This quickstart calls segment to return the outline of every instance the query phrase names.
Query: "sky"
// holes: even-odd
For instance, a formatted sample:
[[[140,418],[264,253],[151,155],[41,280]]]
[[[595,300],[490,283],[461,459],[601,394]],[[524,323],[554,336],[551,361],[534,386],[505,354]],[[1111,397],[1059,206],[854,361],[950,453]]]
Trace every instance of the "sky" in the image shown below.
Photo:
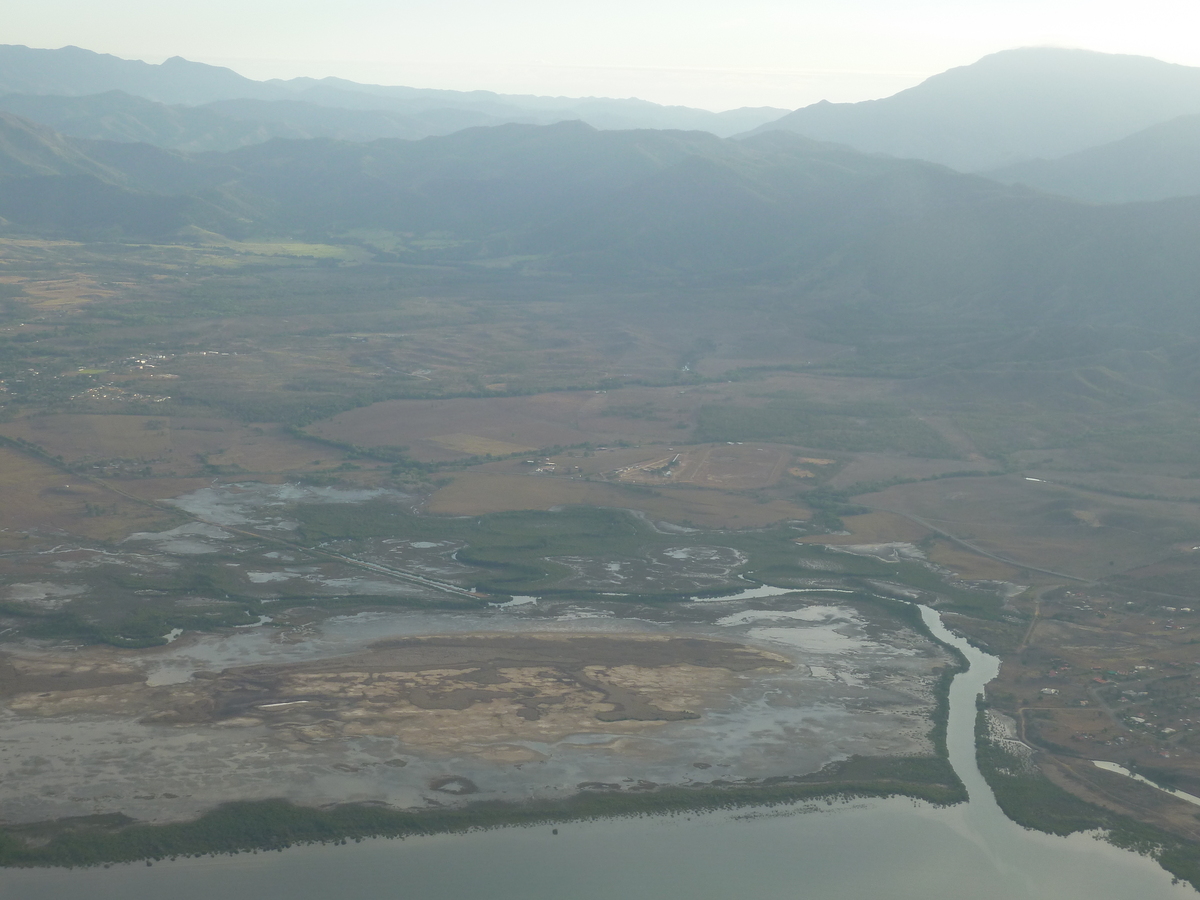
[[[798,107],[823,99],[839,102],[886,96],[954,66],[968,64],[987,54],[1016,46],[1062,46],[1150,56],[1200,67],[1200,4],[1195,0],[787,0],[447,0],[213,0],[192,4],[137,0],[6,0],[0,24],[0,42],[50,48],[69,45],[156,63],[175,55],[232,68],[251,78],[335,75],[361,82],[547,95],[629,97],[717,110],[746,106]]]

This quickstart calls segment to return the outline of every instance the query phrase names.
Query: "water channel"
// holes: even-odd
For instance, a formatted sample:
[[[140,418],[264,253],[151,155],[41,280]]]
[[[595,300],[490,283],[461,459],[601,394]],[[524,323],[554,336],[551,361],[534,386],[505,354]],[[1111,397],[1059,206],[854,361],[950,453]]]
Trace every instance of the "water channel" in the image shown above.
[[[952,685],[948,741],[951,761],[970,792],[971,802],[944,810],[906,799],[838,804],[819,803],[788,808],[611,820],[530,828],[515,828],[396,841],[372,840],[346,846],[297,848],[288,851],[81,870],[14,870],[0,872],[0,897],[4,900],[160,900],[296,900],[412,898],[416,900],[673,900],[847,900],[971,898],[975,900],[1164,900],[1197,896],[1147,858],[1119,850],[1083,834],[1062,838],[1022,830],[1003,816],[977,768],[974,756],[975,697],[998,670],[999,662],[946,630],[933,610],[921,610],[934,635],[964,652],[971,665]]]

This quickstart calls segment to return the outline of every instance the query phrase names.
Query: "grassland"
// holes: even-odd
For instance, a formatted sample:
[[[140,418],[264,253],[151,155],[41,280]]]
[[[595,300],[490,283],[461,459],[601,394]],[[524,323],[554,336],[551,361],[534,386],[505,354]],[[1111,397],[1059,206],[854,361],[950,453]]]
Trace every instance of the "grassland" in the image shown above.
[[[34,537],[39,534],[43,540],[55,534],[70,533],[86,538],[102,540],[118,540],[133,531],[154,529],[175,519],[171,514],[130,501],[87,479],[74,477],[68,472],[7,446],[0,446],[0,537],[8,547],[17,550],[23,544],[41,545]]]
[[[928,529],[902,516],[885,512],[872,511],[843,516],[842,521],[844,534],[820,535],[804,538],[805,542],[835,545],[840,544],[872,544],[896,541],[917,543],[928,537],[931,533]]]
[[[915,516],[991,552],[1038,567],[1061,570],[1086,580],[1099,579],[1161,559],[1169,546],[1200,532],[1200,507],[1190,504],[1171,504],[1098,495],[1017,474],[981,478],[948,478],[896,486],[877,493],[861,495],[855,500],[879,509]]]

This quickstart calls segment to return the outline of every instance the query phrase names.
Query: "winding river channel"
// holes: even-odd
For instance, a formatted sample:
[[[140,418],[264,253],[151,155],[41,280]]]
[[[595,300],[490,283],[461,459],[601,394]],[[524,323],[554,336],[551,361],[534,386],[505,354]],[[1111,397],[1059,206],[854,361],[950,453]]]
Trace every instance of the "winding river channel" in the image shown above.
[[[974,753],[975,698],[997,671],[1000,662],[947,631],[933,610],[921,609],[935,636],[963,651],[971,665],[951,686],[949,758],[970,792],[970,802],[946,810],[904,799],[602,821],[530,828],[513,828],[394,841],[375,840],[342,846],[307,847],[278,852],[84,870],[21,870],[0,872],[0,896],[6,900],[162,900],[299,900],[412,898],[416,900],[667,900],[680,897],[689,900],[847,900],[971,898],[975,900],[1115,900],[1195,897],[1153,862],[1084,835],[1061,838],[1023,830],[1004,817],[977,768]]]

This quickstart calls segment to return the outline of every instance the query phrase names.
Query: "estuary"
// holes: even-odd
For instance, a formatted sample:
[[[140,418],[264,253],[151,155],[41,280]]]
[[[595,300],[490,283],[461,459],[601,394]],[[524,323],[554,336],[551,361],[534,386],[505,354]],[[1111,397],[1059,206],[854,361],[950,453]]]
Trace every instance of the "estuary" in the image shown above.
[[[948,740],[950,760],[970,792],[970,802],[942,809],[907,799],[817,803],[692,815],[655,816],[493,830],[392,841],[368,840],[346,846],[314,846],[286,851],[82,870],[9,870],[0,875],[4,896],[32,900],[87,895],[98,900],[148,900],[164,896],[188,900],[221,896],[229,900],[408,897],[466,900],[484,895],[501,900],[556,898],[763,898],[918,898],[964,896],[1010,900],[1124,900],[1132,895],[1153,900],[1192,896],[1149,858],[1126,852],[1084,834],[1061,838],[1024,830],[1003,816],[976,765],[974,751],[975,698],[998,669],[998,660],[949,632],[932,609],[921,611],[934,636],[963,652],[971,666],[952,683]]]

